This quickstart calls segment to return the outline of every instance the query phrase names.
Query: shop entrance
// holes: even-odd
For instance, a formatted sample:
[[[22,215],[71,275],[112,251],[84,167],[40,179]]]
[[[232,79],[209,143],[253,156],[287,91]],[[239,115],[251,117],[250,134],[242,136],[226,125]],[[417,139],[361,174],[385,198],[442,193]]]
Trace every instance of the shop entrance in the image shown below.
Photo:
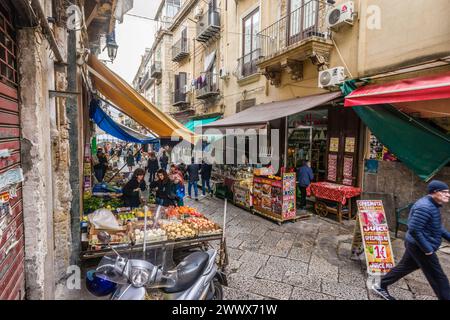
[[[288,121],[289,125],[288,134],[288,168],[293,169],[301,167],[303,160],[310,161],[315,177],[315,181],[323,181],[325,178],[326,167],[325,165],[327,140],[328,112],[328,108],[322,107],[289,117]]]

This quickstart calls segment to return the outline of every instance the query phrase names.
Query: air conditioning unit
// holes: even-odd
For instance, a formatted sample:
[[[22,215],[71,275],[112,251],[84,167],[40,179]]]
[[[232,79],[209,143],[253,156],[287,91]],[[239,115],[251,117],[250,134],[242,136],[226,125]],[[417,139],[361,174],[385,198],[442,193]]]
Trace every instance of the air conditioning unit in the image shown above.
[[[219,77],[224,80],[225,80],[229,79],[230,75],[230,73],[225,69],[220,69],[219,73]]]
[[[342,4],[338,5],[330,10],[327,15],[327,24],[329,28],[336,28],[344,24],[353,24],[354,16],[354,1],[350,1]]]
[[[346,77],[345,74],[344,67],[336,67],[334,68],[333,68],[322,71],[319,72],[318,85],[321,88],[331,87],[343,83]]]
[[[203,13],[203,8],[197,5],[194,9],[194,15],[195,19],[200,19],[202,17]]]

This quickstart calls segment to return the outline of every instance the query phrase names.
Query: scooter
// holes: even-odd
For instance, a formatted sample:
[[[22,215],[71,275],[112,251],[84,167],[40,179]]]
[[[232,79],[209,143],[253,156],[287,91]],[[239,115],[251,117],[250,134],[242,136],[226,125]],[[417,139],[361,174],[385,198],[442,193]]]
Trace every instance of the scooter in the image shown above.
[[[146,296],[146,289],[158,289],[162,291],[165,300],[221,300],[223,297],[222,285],[227,285],[226,277],[217,267],[216,262],[217,251],[212,249],[205,252],[201,251],[192,253],[185,258],[173,269],[165,271],[163,265],[158,266],[146,260],[123,258],[113,247],[109,247],[117,254],[115,259],[107,256],[103,257],[95,272],[95,276],[112,282],[117,284],[117,288],[111,297],[111,300],[144,300]]]

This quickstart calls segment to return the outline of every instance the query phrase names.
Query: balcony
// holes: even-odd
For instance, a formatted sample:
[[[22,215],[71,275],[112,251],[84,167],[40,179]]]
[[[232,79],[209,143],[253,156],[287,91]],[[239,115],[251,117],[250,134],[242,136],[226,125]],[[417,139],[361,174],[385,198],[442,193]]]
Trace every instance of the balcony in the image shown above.
[[[190,103],[188,97],[187,93],[186,93],[182,90],[175,90],[173,93],[173,101],[172,105],[175,106],[183,106]]]
[[[147,71],[141,81],[139,86],[141,90],[143,89],[145,90],[150,87],[153,83],[155,79],[151,77],[150,76],[150,71]]]
[[[179,62],[189,56],[189,43],[187,38],[180,38],[172,47],[172,61],[177,62]]]
[[[208,10],[200,19],[197,23],[197,41],[204,43],[208,42],[210,39],[214,38],[220,34],[220,13],[217,11]]]
[[[281,84],[281,73],[283,69],[290,73],[293,80],[303,80],[303,62],[309,59],[315,65],[319,68],[327,67],[329,62],[329,56],[333,47],[333,43],[329,37],[325,22],[326,22],[327,4],[323,2],[315,0],[310,0],[294,11],[260,32],[258,36],[260,43],[262,57],[257,62],[258,67],[273,85],[277,86]]]
[[[151,77],[154,78],[158,79],[161,78],[162,74],[162,66],[161,62],[157,61],[159,62],[154,62],[151,66]]]
[[[236,77],[240,80],[244,79],[258,73],[258,69],[257,64],[258,61],[261,56],[261,49],[259,48],[257,49],[256,49],[250,53],[238,59],[238,65]]]
[[[196,98],[201,100],[205,100],[220,94],[219,89],[219,75],[211,72],[202,73],[202,74],[196,81]]]

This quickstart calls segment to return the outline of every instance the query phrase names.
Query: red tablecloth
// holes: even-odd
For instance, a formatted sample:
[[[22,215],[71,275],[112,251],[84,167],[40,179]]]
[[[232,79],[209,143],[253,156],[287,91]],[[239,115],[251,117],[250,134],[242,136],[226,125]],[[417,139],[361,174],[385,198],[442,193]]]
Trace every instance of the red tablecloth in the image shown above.
[[[310,196],[312,192],[315,197],[329,200],[339,202],[345,205],[348,199],[360,195],[362,189],[355,187],[342,185],[333,183],[325,182],[317,182],[315,183],[311,183],[307,190],[307,195]]]

